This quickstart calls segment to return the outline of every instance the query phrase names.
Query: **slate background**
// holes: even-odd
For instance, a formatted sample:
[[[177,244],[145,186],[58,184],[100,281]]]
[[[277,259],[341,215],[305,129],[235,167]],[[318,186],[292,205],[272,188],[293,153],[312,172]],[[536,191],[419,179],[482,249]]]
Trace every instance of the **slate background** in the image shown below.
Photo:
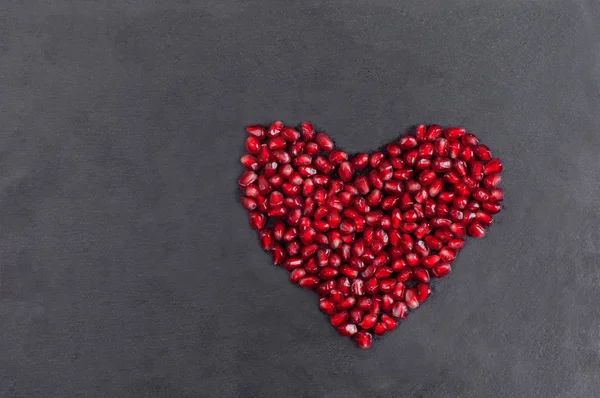
[[[0,397],[538,397],[595,397],[600,393],[600,229],[600,118],[600,3],[596,1],[519,1],[475,0],[461,1],[331,0],[89,1],[33,0],[0,3],[0,367]],[[317,296],[289,285],[285,272],[270,265],[270,257],[259,249],[236,194],[246,124],[278,119],[294,124],[310,119],[349,151],[365,151],[393,139],[417,122],[462,125],[476,133],[505,161],[506,208],[485,241],[470,242],[458,258],[453,274],[435,287],[435,296],[393,333],[363,352],[334,332],[317,308]]]

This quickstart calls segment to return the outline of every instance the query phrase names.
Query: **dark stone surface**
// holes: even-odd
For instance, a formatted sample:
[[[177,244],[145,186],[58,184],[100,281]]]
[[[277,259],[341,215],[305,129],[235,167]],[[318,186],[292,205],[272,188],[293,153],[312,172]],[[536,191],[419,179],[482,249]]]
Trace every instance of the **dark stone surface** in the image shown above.
[[[5,1],[0,6],[0,397],[473,397],[595,397],[600,390],[600,207],[600,24],[600,4],[596,1],[332,1],[48,1]],[[247,124],[280,118],[292,125],[308,119],[331,134],[339,145],[351,151],[367,150],[393,139],[417,122],[462,125],[476,133],[505,161],[506,208],[485,241],[471,241],[458,258],[451,277],[435,285],[435,296],[395,331],[366,351],[360,351],[347,339],[338,337],[318,310],[316,295],[291,286],[284,271],[270,265],[270,257],[260,249],[235,192]]]

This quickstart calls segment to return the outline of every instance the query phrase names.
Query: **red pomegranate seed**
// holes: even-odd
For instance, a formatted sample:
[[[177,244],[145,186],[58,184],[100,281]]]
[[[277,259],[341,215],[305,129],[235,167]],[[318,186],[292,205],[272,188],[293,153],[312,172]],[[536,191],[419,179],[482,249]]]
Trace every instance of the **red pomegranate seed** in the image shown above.
[[[319,282],[319,278],[315,276],[307,276],[307,277],[300,279],[298,283],[303,288],[311,290],[316,288]]]
[[[489,196],[489,200],[492,202],[498,202],[503,201],[504,197],[504,193],[502,189],[498,188],[494,188],[490,190]]]
[[[246,150],[251,154],[257,154],[259,151],[261,145],[259,139],[254,136],[248,136],[246,140]]]
[[[397,318],[403,320],[404,318],[405,320],[408,315],[408,308],[405,302],[400,301],[396,301],[398,302],[395,302],[392,308],[392,315]]]
[[[417,286],[417,299],[419,303],[426,301],[429,296],[430,296],[431,292],[431,291],[430,287],[428,283],[419,283]]]
[[[385,325],[387,331],[393,331],[397,326],[397,321],[391,317],[385,314],[382,314],[381,316],[381,320]]]
[[[263,126],[259,125],[250,125],[246,127],[246,129],[247,133],[252,136],[256,137],[257,139],[261,140],[265,138],[265,129]]]
[[[368,332],[364,331],[360,331],[354,335],[354,338],[359,348],[364,349],[370,348],[372,344],[372,335]]]
[[[405,297],[405,301],[407,306],[411,309],[415,309],[419,307],[419,302],[417,297],[417,293],[415,288],[410,288],[406,290]]]
[[[373,328],[373,333],[378,336],[381,336],[385,334],[387,330],[386,327],[386,325],[382,322],[378,322]]]
[[[439,255],[442,261],[446,262],[448,263],[453,262],[456,257],[456,252],[455,252],[451,249],[447,247],[444,247],[444,248],[440,250]]]
[[[371,313],[364,316],[363,317],[362,322],[359,324],[361,328],[366,329],[372,329],[375,324],[376,324],[378,317],[375,313]]]
[[[463,128],[447,128],[444,133],[446,138],[450,140],[456,140],[463,136],[466,132],[467,131]]]
[[[475,135],[471,134],[466,134],[462,136],[461,141],[463,145],[468,146],[474,146],[478,144],[479,142],[478,138]]]
[[[431,268],[436,265],[440,261],[440,257],[437,255],[432,255],[424,257],[421,261],[421,263],[424,267],[428,268]]]
[[[280,246],[279,245],[275,245],[272,251],[273,255],[273,263],[276,265],[282,265],[284,262],[286,257],[284,249]],[[298,281],[292,281],[295,283]],[[300,276],[303,277],[304,275]]]
[[[413,278],[418,281],[425,282],[429,282],[430,278],[430,276],[428,270],[424,268],[418,267],[413,270]]]
[[[502,205],[498,204],[499,203],[487,202],[483,202],[482,206],[481,206],[483,210],[487,212],[492,214],[496,214],[500,212],[502,209]]]
[[[453,159],[457,158],[462,149],[459,141],[450,141],[449,144],[449,152],[448,156],[452,159]]]
[[[266,136],[269,137],[274,137],[280,134],[280,133],[284,126],[283,122],[279,121],[274,121],[266,132]]]
[[[485,175],[496,174],[502,172],[503,168],[502,161],[498,158],[494,158],[486,163],[483,170]]]
[[[398,270],[398,275],[397,280],[400,282],[404,283],[409,281],[412,277],[412,269],[408,268],[404,268],[399,271]]]
[[[459,250],[463,248],[465,243],[465,240],[461,238],[452,238],[454,239],[450,239],[447,244],[449,248],[453,249],[454,250]]]
[[[305,141],[312,141],[314,138],[315,133],[311,123],[305,122],[304,121],[301,125],[302,139]]]
[[[354,324],[349,323],[341,325],[337,328],[338,333],[343,336],[349,337],[355,335],[358,331],[358,327]]]
[[[250,212],[249,214],[249,218],[251,226],[255,229],[259,230],[263,228],[265,228],[264,227],[266,223],[266,218],[263,214],[256,212]]]
[[[352,283],[351,288],[353,295],[359,297],[364,295],[365,294],[365,290],[364,281],[361,279],[355,279]]]
[[[418,145],[417,139],[415,137],[411,136],[404,136],[399,140],[398,144],[400,148],[404,150],[414,148]]]
[[[372,168],[377,168],[382,160],[385,159],[385,154],[384,154],[380,152],[378,152],[371,154],[371,156],[369,158],[369,163]]]
[[[418,142],[424,142],[426,139],[426,133],[427,127],[424,125],[418,125],[416,126],[415,127],[415,136]]]
[[[471,162],[474,156],[474,155],[473,151],[471,147],[463,147],[459,155],[460,159],[465,161],[467,162]]]
[[[485,233],[485,229],[484,229],[483,225],[476,221],[475,221],[470,224],[469,225],[467,229],[469,234],[470,235],[476,238],[480,238],[484,237]]]
[[[442,278],[448,275],[451,271],[451,265],[449,264],[439,264],[432,269],[432,275],[437,278]]]
[[[489,214],[483,211],[477,211],[475,214],[475,219],[485,226],[491,226],[493,222],[493,217]]]
[[[339,326],[346,322],[348,320],[349,316],[348,312],[344,310],[343,310],[339,312],[338,312],[331,317],[330,321],[333,326]]]
[[[357,324],[361,322],[364,314],[364,311],[369,311],[370,309],[371,304],[369,301],[369,307],[365,309],[363,308],[354,308],[349,311],[349,319],[352,323]]]
[[[316,138],[315,136],[315,141],[323,151],[331,151],[334,147],[334,143],[332,139],[325,133],[317,133]]]
[[[402,151],[400,147],[398,145],[391,143],[386,146],[386,150],[390,156],[395,157],[400,156]]]
[[[268,148],[272,151],[274,151],[280,149],[286,148],[287,144],[286,140],[282,137],[273,137],[275,138],[271,138],[268,142]],[[285,152],[284,152],[284,153],[288,154]]]
[[[333,315],[337,312],[335,304],[325,298],[321,298],[320,301],[320,310],[329,315]]]
[[[428,129],[427,128],[426,139],[429,141],[433,141],[437,139],[442,133],[442,130],[440,126],[436,125],[430,125]]]
[[[498,186],[499,185],[501,181],[501,177],[498,173],[494,175],[490,175],[486,176],[483,180],[483,184],[486,189],[491,189]]]
[[[491,150],[485,145],[481,144],[476,146],[473,149],[474,154],[481,160],[484,161],[488,161],[492,159],[492,155]]]
[[[364,154],[358,154],[353,157],[351,162],[355,169],[360,170],[364,169],[368,164],[369,162],[369,156],[370,155],[362,153]]]

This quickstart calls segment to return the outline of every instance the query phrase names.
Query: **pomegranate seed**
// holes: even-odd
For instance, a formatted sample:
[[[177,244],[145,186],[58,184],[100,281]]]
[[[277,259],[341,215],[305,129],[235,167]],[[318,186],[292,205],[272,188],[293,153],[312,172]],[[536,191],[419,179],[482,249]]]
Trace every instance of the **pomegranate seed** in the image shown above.
[[[490,190],[489,196],[489,200],[492,202],[498,202],[503,201],[504,197],[504,193],[502,189],[498,188],[494,188]]]
[[[272,251],[273,255],[273,261],[274,265],[281,265],[284,263],[285,259],[285,253],[284,249],[280,246],[279,245],[275,245]],[[295,283],[298,281],[292,281]],[[302,278],[305,274],[301,276]]]
[[[380,152],[375,152],[377,153],[373,153],[369,158],[369,163],[372,168],[377,168],[382,160],[385,159],[385,154],[384,154]]]
[[[354,296],[362,296],[365,294],[365,290],[364,281],[361,279],[354,279],[353,283],[352,281],[351,289]]]
[[[331,151],[334,147],[334,143],[332,139],[325,133],[318,133],[315,138],[315,141],[323,151]]]
[[[437,278],[442,278],[448,275],[451,271],[451,265],[449,264],[439,264],[432,269],[432,275]]]
[[[314,142],[308,142],[305,146],[304,152],[309,155],[314,155],[318,154],[321,150],[318,144]]]
[[[467,229],[469,234],[470,235],[476,238],[480,238],[484,237],[485,233],[485,229],[484,229],[483,225],[476,221],[475,221],[470,224],[469,225]]]
[[[248,136],[246,140],[246,150],[251,154],[256,154],[258,153],[261,146],[260,142],[258,138],[254,136]]]
[[[442,133],[442,130],[440,126],[436,125],[430,125],[428,129],[427,128],[426,139],[429,141],[433,141],[437,139]]]
[[[419,304],[418,298],[417,297],[417,293],[415,288],[408,288],[406,291],[405,296],[405,300],[406,304],[410,309],[414,309],[418,308]]]
[[[307,277],[300,279],[298,283],[303,288],[311,290],[316,288],[319,282],[319,278],[315,276],[307,276]]]
[[[502,209],[502,205],[498,204],[499,203],[487,202],[483,202],[482,206],[481,206],[483,210],[492,214],[496,214],[499,213]]]
[[[475,135],[471,134],[464,134],[461,139],[462,144],[466,146],[474,146],[478,144],[479,142],[478,138]]]
[[[476,146],[473,149],[474,154],[481,160],[484,161],[488,161],[492,159],[492,157],[491,150],[485,145],[481,144]]]
[[[461,238],[453,238],[448,241],[448,247],[454,250],[459,250],[463,248],[465,243],[465,240]]]
[[[499,174],[495,174],[493,175],[487,175],[483,180],[483,184],[486,189],[491,189],[498,186],[500,184],[501,180],[501,176]]]
[[[251,136],[253,136],[260,140],[264,139],[265,137],[265,129],[263,126],[257,125],[250,125],[246,127],[246,129],[247,133]]]
[[[375,313],[371,313],[364,316],[363,317],[362,322],[359,324],[361,328],[366,329],[372,329],[375,324],[376,324],[378,317]]]
[[[358,331],[357,325],[349,323],[351,324],[346,324],[340,325],[337,329],[338,333],[343,336],[349,337],[355,335]]]
[[[430,287],[428,283],[419,283],[417,286],[417,291],[416,296],[419,303],[423,302],[427,300],[431,293],[431,291]]]
[[[415,268],[413,271],[413,278],[418,281],[425,282],[429,282],[430,278],[428,270],[424,268]]]
[[[332,302],[337,303],[338,303],[342,302],[344,298],[344,294],[341,291],[334,289],[332,290],[331,290],[329,294],[329,298]]]
[[[486,213],[483,211],[477,211],[475,214],[475,219],[485,226],[491,226],[493,222],[493,218],[490,214]]]
[[[354,335],[354,338],[359,348],[364,349],[370,348],[372,344],[372,335],[368,332],[364,331],[360,331]]]
[[[452,140],[456,140],[463,136],[466,132],[467,131],[463,128],[449,128],[445,130],[444,134],[447,139]]]
[[[354,308],[349,311],[349,319],[352,323],[357,324],[361,322],[364,314],[364,311],[366,311],[370,310],[371,303],[369,301],[369,307],[367,308]]]
[[[456,252],[455,252],[451,249],[447,247],[444,247],[444,248],[440,250],[439,255],[442,261],[450,263],[456,258]]]
[[[386,327],[386,325],[382,322],[378,322],[373,328],[373,333],[378,336],[381,336],[385,334],[387,330]]]
[[[329,315],[333,315],[337,313],[336,307],[334,303],[324,298],[320,298],[320,310]]]
[[[404,318],[405,320],[408,315],[408,308],[405,302],[399,301],[398,301],[394,303],[394,304],[391,312],[393,316],[397,318],[403,320]]]
[[[249,216],[250,223],[253,228],[257,230],[263,229],[266,223],[266,218],[263,214],[256,212],[251,212],[250,211]]]
[[[498,158],[494,158],[489,161],[484,165],[484,169],[483,170],[485,175],[496,174],[502,172],[503,168],[501,160]]]
[[[266,132],[266,136],[269,137],[274,137],[280,134],[284,126],[283,122],[279,121],[274,121]]]
[[[331,317],[330,321],[333,326],[339,326],[346,322],[348,320],[349,316],[348,312],[344,310],[343,310],[339,312],[338,312]]]

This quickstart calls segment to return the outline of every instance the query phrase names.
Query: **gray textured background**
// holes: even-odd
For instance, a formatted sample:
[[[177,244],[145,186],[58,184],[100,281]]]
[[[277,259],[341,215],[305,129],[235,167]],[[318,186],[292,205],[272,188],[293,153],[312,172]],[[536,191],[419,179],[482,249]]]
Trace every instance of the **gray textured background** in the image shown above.
[[[0,397],[445,397],[597,397],[600,392],[600,205],[600,2],[591,0],[562,1],[331,1],[59,1],[2,1],[0,8]],[[348,339],[338,337],[317,308],[317,296],[289,285],[285,271],[270,266],[270,257],[259,249],[236,194],[246,124],[275,119],[295,124],[307,119],[330,132],[339,145],[351,151],[366,150],[387,142],[417,122],[463,125],[477,134],[505,161],[506,208],[485,240],[469,243],[457,260],[453,274],[435,286],[435,296],[369,351],[358,350]]]

